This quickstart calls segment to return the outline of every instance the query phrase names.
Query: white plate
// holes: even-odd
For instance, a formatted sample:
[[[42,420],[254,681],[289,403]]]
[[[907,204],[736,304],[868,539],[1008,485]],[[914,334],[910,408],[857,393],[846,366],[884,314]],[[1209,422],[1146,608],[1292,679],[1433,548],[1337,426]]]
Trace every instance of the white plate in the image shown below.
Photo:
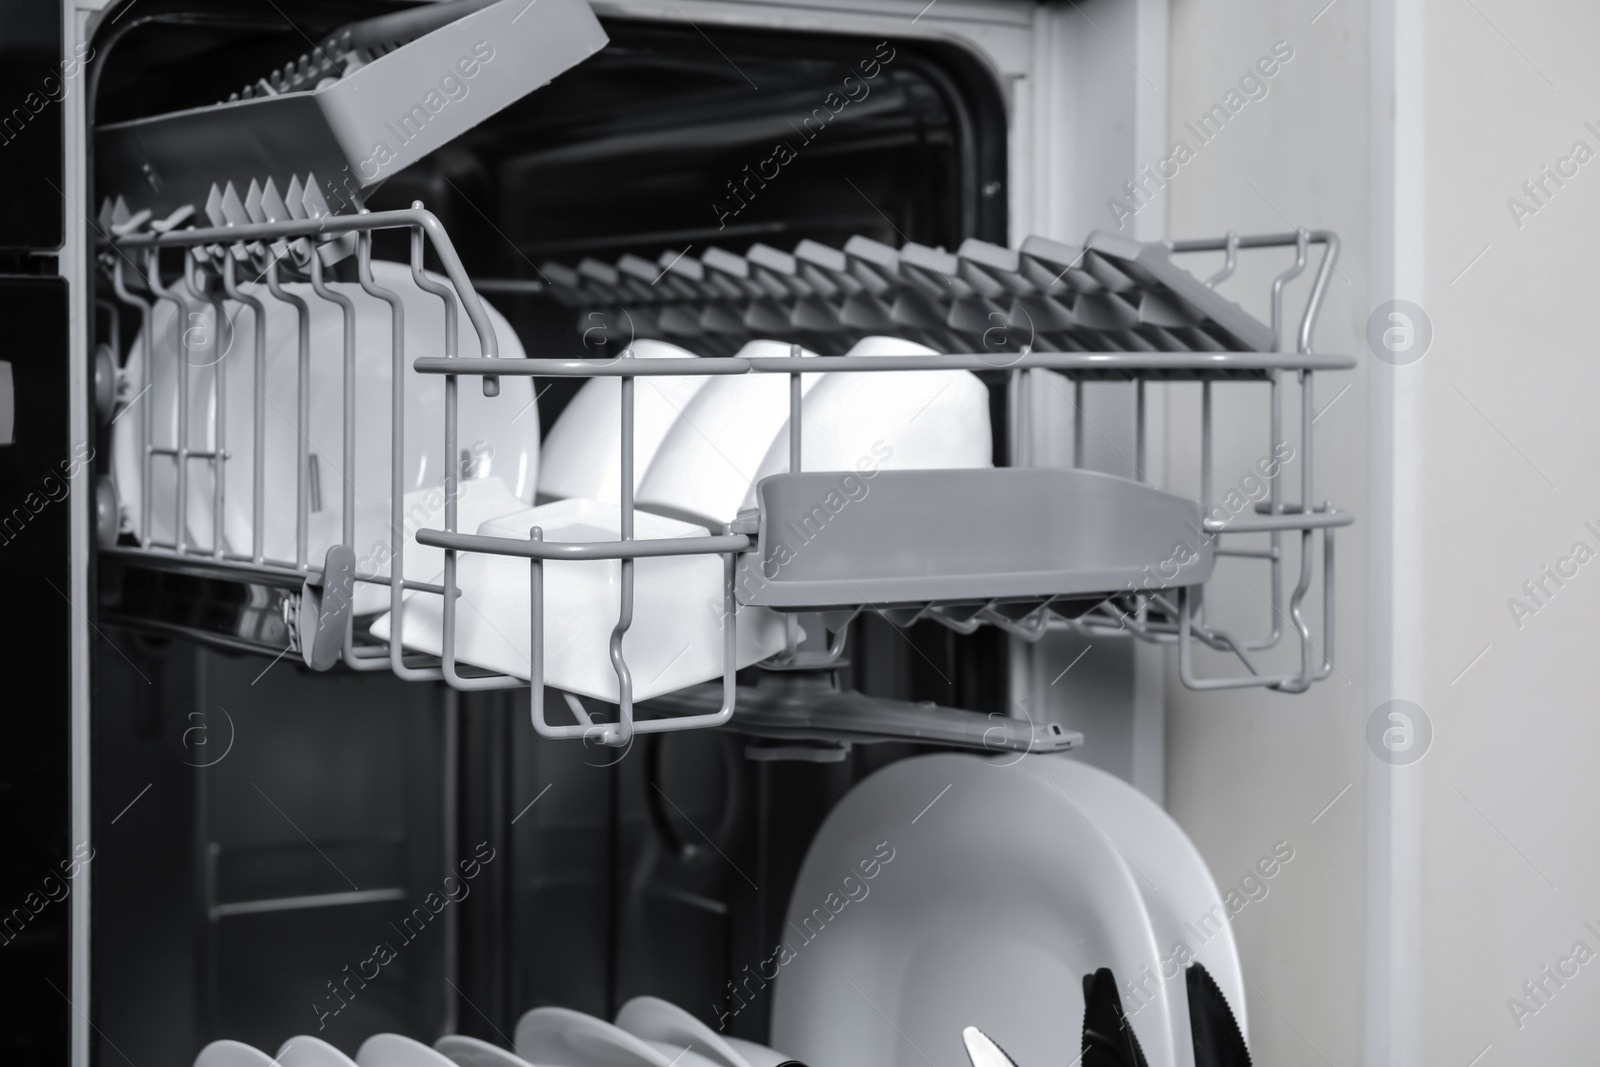
[[[436,487],[404,494],[402,510],[402,528],[404,535],[404,578],[413,581],[437,583],[443,578],[444,550],[416,542],[417,529],[444,529],[446,496],[444,488]],[[458,481],[457,512],[457,531],[475,532],[484,521],[527,508],[526,502],[515,495],[498,475]],[[387,577],[390,572],[392,538],[389,534],[389,500],[368,499],[357,503],[358,530],[369,527],[383,531],[383,537],[369,544],[356,543],[356,574],[361,577]],[[353,597],[353,611],[357,616],[388,610],[391,603],[389,586],[358,581]],[[311,534],[330,544],[342,540],[341,521],[337,513],[320,512],[312,515]]]
[[[638,701],[721,676],[723,666],[721,611],[723,600],[723,561],[717,555],[643,558],[634,567],[634,620],[622,643]],[[620,565],[619,561],[554,561],[545,565],[544,684],[558,689],[615,703],[618,684],[609,659],[609,642],[620,608]],[[469,553],[458,556],[457,660],[527,679],[531,673],[529,566],[524,559]],[[564,500],[509,514],[482,524],[478,533],[525,540],[531,527],[540,526],[546,541],[591,542],[620,537],[620,508],[590,500]],[[745,667],[779,651],[784,645],[783,621],[770,610],[745,607],[737,613],[738,664]],[[442,597],[418,592],[407,601],[403,639],[404,646],[434,655],[442,654]],[[705,536],[705,528],[640,511],[635,515],[635,536],[642,539]],[[371,633],[383,639],[391,637],[389,614],[374,622]]]
[[[805,397],[802,420],[802,469],[809,471],[873,471],[880,469],[941,469],[992,467],[992,440],[988,388],[973,374],[966,370],[879,372],[828,372]],[[755,482],[789,469],[789,420],[785,417],[742,502],[742,508],[756,508]],[[864,337],[846,354],[854,356],[938,355],[936,350],[898,337]]]
[[[330,289],[349,297],[355,309],[356,459],[353,471],[343,472],[343,314],[339,307],[316,296],[308,282],[282,286],[308,303],[310,386],[309,442],[317,472],[321,508],[310,516],[307,560],[316,567],[342,531],[342,493],[347,474],[358,498],[355,547],[358,557],[385,540],[389,494],[392,351],[390,306],[353,283],[329,282]],[[161,301],[152,317],[156,385],[138,403],[150,403],[155,445],[176,445],[178,353],[189,363],[189,448],[202,451],[214,446],[215,379],[223,367],[226,412],[225,547],[234,553],[252,552],[255,341],[254,311],[226,300],[223,314],[234,325],[220,360],[213,350],[231,331],[213,329],[211,305],[195,305],[204,318],[189,331],[187,348],[174,333],[176,313],[170,301]],[[448,463],[443,455],[444,379],[412,371],[406,384],[404,486],[408,491],[440,485],[454,467],[459,478],[499,474],[522,501],[532,501],[539,464],[539,425],[531,378],[502,377],[500,397],[485,398],[478,379],[461,378],[458,385],[458,458]],[[298,314],[291,305],[273,298],[261,282],[240,287],[263,302],[266,322],[263,540],[268,559],[294,561],[298,456]],[[444,302],[414,285],[408,265],[376,261],[372,265],[375,283],[401,296],[404,313],[406,366],[419,356],[444,354]],[[120,500],[136,530],[140,512],[138,441],[140,413],[134,406],[113,425],[114,471]],[[190,542],[205,550],[213,546],[213,479],[209,462],[191,459],[188,522]],[[170,541],[176,507],[174,461],[155,458],[152,481],[152,534]],[[510,324],[491,306],[485,305],[503,359],[525,355]],[[457,354],[478,355],[478,339],[458,301]],[[143,347],[136,341],[124,372],[136,392],[142,371]]]
[[[637,506],[714,528],[734,519],[747,495],[753,479],[788,416],[790,379],[782,374],[754,373],[713,378],[696,393],[664,438],[652,464],[639,485]],[[759,339],[748,343],[737,354],[740,358],[789,356],[789,344]],[[818,373],[801,375],[803,396],[822,378]],[[787,438],[779,443],[787,460]]]
[[[790,899],[786,961],[780,957],[773,995],[772,1042],[811,1067],[969,1067],[961,1031],[977,1025],[1021,1064],[1068,1064],[1081,1048],[1084,976],[1111,967],[1120,986],[1159,966],[1156,941],[1132,872],[1103,836],[1043,781],[992,758],[942,754],[897,761],[861,782],[832,809],[810,847]],[[1174,1067],[1175,1041],[1165,989],[1157,985],[1158,1010],[1142,1012],[1131,1021],[1150,1067]]]
[[[285,1041],[278,1051],[275,1062],[281,1067],[357,1067],[357,1063],[335,1047],[320,1039],[309,1035],[297,1035]]]
[[[273,1058],[257,1048],[233,1040],[219,1040],[210,1043],[202,1049],[195,1059],[193,1067],[274,1067],[275,1062]]]
[[[755,1043],[725,1037],[680,1007],[657,997],[641,996],[629,1000],[618,1012],[616,1025],[648,1041],[670,1047],[672,1056],[685,1049],[717,1067],[774,1067],[791,1059],[787,1056]]]
[[[584,383],[554,423],[543,443],[539,481],[540,496],[554,498],[586,498],[621,505],[620,378],[600,377]],[[691,400],[710,378],[697,376],[636,377],[634,396],[634,487],[636,491],[665,437]],[[634,358],[694,358],[695,354],[670,343],[647,339],[635,341],[631,347]]]
[[[519,1021],[514,1033],[514,1045],[519,1055],[541,1067],[672,1067],[671,1058],[649,1043],[609,1023],[584,1013],[557,1007],[543,1007],[526,1012]]]
[[[1066,757],[1044,756],[1022,760],[1018,766],[1054,787],[1111,840],[1133,869],[1165,959],[1175,960],[1171,975],[1164,974],[1172,1002],[1174,1028],[1179,1035],[1180,1065],[1189,1063],[1193,1044],[1185,1045],[1189,1029],[1185,974],[1180,965],[1186,955],[1204,966],[1226,998],[1242,1033],[1248,1042],[1244,981],[1229,914],[1213,877],[1192,841],[1162,808],[1123,780],[1085,763]],[[1125,1012],[1137,1008],[1125,1000]]]
[[[393,1033],[371,1035],[358,1049],[356,1060],[357,1067],[456,1067],[455,1063],[445,1055],[414,1039]]]
[[[433,1048],[459,1067],[533,1067],[528,1062],[515,1054],[482,1040],[462,1035],[448,1035],[435,1042]]]

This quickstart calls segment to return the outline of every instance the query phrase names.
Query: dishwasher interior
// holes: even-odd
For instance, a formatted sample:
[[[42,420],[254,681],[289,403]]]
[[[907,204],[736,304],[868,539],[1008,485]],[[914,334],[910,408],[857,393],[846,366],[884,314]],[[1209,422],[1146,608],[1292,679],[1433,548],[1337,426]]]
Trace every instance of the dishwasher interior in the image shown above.
[[[312,1032],[351,1052],[368,1034],[391,1030],[427,1041],[451,1031],[499,1041],[525,1009],[554,1003],[610,1018],[628,998],[648,992],[675,1001],[714,1025],[741,968],[778,937],[790,887],[812,834],[834,801],[869,771],[926,746],[857,744],[841,762],[749,761],[743,737],[718,731],[643,737],[628,751],[539,739],[529,725],[525,692],[469,693],[348,672],[315,675],[294,657],[221,646],[205,621],[237,600],[227,581],[144,569],[102,557],[97,564],[103,615],[94,654],[94,994],[99,1062],[187,1063],[206,1042],[226,1036],[271,1049],[291,1033]],[[1005,115],[999,88],[974,58],[951,44],[721,28],[713,43],[686,22],[603,20],[611,44],[598,56],[385,182],[365,204],[375,212],[420,201],[443,222],[473,279],[536,280],[542,265],[763,242],[787,249],[803,238],[838,246],[852,235],[952,248],[968,237],[1006,243]],[[105,124],[212,103],[238,90],[242,72],[279,68],[332,28],[384,9],[358,4],[199,4],[148,0],[99,35],[92,122]],[[901,631],[872,616],[853,627],[840,683],[871,694],[990,712],[1007,704],[1006,636],[992,627],[965,636],[926,621]],[[882,43],[893,57],[871,93],[729,219],[710,206],[746,170]],[[594,334],[548,297],[482,285],[532,355],[593,355]],[[391,927],[457,869],[474,874],[426,930]],[[759,997],[727,1022],[727,1033],[765,1040],[770,998]],[[552,379],[537,399],[542,426],[550,427],[580,382]],[[376,980],[350,980],[377,940],[403,946]],[[127,349],[136,324],[108,314],[102,276],[99,338]],[[404,237],[377,234],[373,257],[405,259]]]
[[[1311,337],[1340,245],[1327,230],[1144,243],[1097,230],[1081,247],[1007,233],[1010,99],[978,55],[937,37],[871,37],[595,15],[580,0],[470,0],[436,6],[147,3],[99,26],[88,97],[94,143],[96,508],[91,981],[100,1057],[184,1064],[218,1038],[270,1049],[309,1033],[351,1053],[373,1034],[462,1035],[521,1049],[530,1008],[574,1009],[605,1020],[641,995],[670,1001],[730,1037],[757,1042],[872,1030],[872,1063],[916,1047],[866,993],[844,1002],[818,948],[805,957],[811,1015],[787,1017],[774,973],[812,895],[844,905],[812,858],[835,847],[870,880],[897,854],[888,841],[857,840],[895,787],[931,796],[912,827],[961,779],[1005,827],[983,833],[982,803],[950,802],[917,831],[945,823],[957,844],[904,853],[900,914],[885,904],[845,948],[878,944],[882,995],[901,998],[956,1063],[955,1013],[1040,1014],[1027,996],[1083,1001],[1028,1036],[1031,1057],[1080,1040],[1129,1064],[1209,1062],[1207,1048],[1246,1052],[1243,979],[1219,892],[1195,846],[1151,798],[1089,764],[1021,758],[1077,748],[1083,736],[1040,714],[1021,650],[1054,634],[1165,647],[1184,686],[1300,693],[1332,673],[1334,531],[1354,517],[1313,494],[1313,376],[1354,362],[1314,352]],[[474,438],[494,418],[538,415],[545,456],[617,378],[612,490],[567,491],[530,446],[503,458]],[[1198,500],[1159,487],[1150,473],[1162,417],[1149,385],[1198,401]],[[1214,390],[1264,399],[1263,452],[1240,479],[1214,480]],[[1272,284],[1268,325],[1214,289],[1256,250],[1291,258]],[[1124,846],[1182,866],[1190,897],[1169,898],[1062,789],[1063,781],[1120,826]],[[1249,568],[1262,575],[1248,619],[1206,589]],[[920,943],[956,898],[981,931]],[[636,432],[670,421],[660,458],[636,471]],[[1198,909],[1204,960],[1167,948]],[[1041,925],[1067,950],[1028,980]],[[692,399],[643,415],[670,379],[693,383]],[[1091,431],[1122,459],[1115,474],[1091,466]],[[497,483],[517,507],[467,520]],[[893,408],[900,458],[872,435]],[[1221,254],[1208,280],[1172,258]],[[1083,876],[1072,922],[1055,886]],[[1305,304],[1296,327],[1284,294],[1300,275]],[[969,874],[1035,870],[984,888]],[[988,906],[1032,884],[1024,909]],[[253,307],[253,337],[223,311]],[[335,181],[341,159],[369,184]]]

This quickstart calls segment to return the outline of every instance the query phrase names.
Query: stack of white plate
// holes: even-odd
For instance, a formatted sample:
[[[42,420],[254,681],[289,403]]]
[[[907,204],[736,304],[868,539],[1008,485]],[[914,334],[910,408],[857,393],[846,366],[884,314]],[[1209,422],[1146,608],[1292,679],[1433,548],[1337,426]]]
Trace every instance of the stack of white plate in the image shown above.
[[[525,1014],[515,1028],[514,1053],[474,1037],[447,1035],[430,1046],[396,1033],[372,1035],[363,1042],[353,1060],[331,1045],[310,1035],[294,1036],[281,1046],[276,1057],[234,1040],[217,1041],[203,1048],[193,1067],[480,1067],[761,1067],[799,1066],[791,1058],[765,1046],[719,1034],[681,1008],[655,997],[636,997],[623,1006],[614,1025],[581,1012],[555,1007],[537,1008]]]
[[[1162,809],[1122,781],[1070,758],[931,755],[896,762],[861,782],[835,806],[814,839],[791,896],[786,940],[754,968],[775,979],[771,1040],[813,1067],[969,1067],[963,1028],[976,1026],[1022,1067],[1071,1064],[1081,1049],[1086,977],[1110,968],[1128,1020],[1150,1067],[1193,1067],[1185,977],[1190,960],[1204,965],[1225,997],[1242,1034],[1247,1034],[1243,977],[1222,897],[1195,847]]]
[[[254,281],[239,288],[262,303],[266,344],[257,354],[255,310],[224,300],[220,323],[213,306],[196,302],[182,321],[171,301],[157,301],[151,319],[153,359],[149,390],[143,387],[146,357],[142,340],[134,344],[123,372],[125,403],[113,426],[113,472],[120,502],[131,528],[139,530],[143,503],[141,421],[150,418],[153,448],[177,448],[181,414],[186,413],[189,451],[213,451],[219,414],[225,431],[223,549],[232,555],[253,556],[255,409],[259,398],[263,412],[262,554],[271,562],[295,562],[299,447],[309,444],[316,488],[308,521],[307,563],[320,568],[328,548],[342,540],[344,488],[353,485],[357,562],[371,561],[367,574],[385,575],[394,541],[390,531],[392,316],[391,306],[354,283],[330,282],[327,287],[353,304],[355,463],[344,470],[344,318],[339,306],[314,294],[309,283],[285,283],[281,289],[304,302],[308,312],[308,423],[300,427],[298,311]],[[443,528],[443,508],[424,504],[443,490],[447,476],[464,483],[493,475],[515,500],[507,510],[533,501],[539,467],[540,427],[531,378],[505,377],[500,397],[486,398],[473,381],[458,387],[460,457],[444,457],[444,378],[409,370],[405,385],[403,481],[408,509],[427,511],[426,525]],[[416,287],[408,265],[373,261],[374,282],[401,297],[404,315],[404,364],[445,351],[445,310],[441,299]],[[214,548],[214,474],[210,460],[190,458],[185,529],[187,544],[208,552]],[[151,459],[150,532],[156,542],[172,544],[177,532],[176,460],[159,454]],[[498,311],[486,306],[502,358],[525,356],[514,332]],[[464,313],[457,314],[456,353],[476,356],[479,343]],[[387,604],[387,590],[368,584],[365,595],[357,611]],[[186,398],[180,403],[179,380],[187,376]],[[224,400],[216,402],[220,374]]]

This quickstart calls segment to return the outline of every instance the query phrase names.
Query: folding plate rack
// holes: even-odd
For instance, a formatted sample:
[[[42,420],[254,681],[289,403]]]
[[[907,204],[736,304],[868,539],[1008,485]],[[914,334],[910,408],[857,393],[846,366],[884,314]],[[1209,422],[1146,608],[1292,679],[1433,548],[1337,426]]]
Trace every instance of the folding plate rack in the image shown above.
[[[147,403],[139,419],[145,487],[156,454],[174,460],[178,503],[171,544],[153,538],[147,500],[137,529],[102,525],[102,611],[121,621],[263,652],[297,650],[311,669],[387,670],[406,680],[441,680],[462,691],[529,686],[532,721],[540,735],[621,746],[637,735],[730,725],[736,711],[736,622],[741,605],[821,614],[834,639],[828,654],[805,659],[792,622],[782,663],[823,668],[838,660],[848,620],[868,609],[901,626],[926,617],[962,633],[988,623],[1029,641],[1060,625],[1178,645],[1183,682],[1193,688],[1262,687],[1298,693],[1331,672],[1333,530],[1353,517],[1312,496],[1312,380],[1317,371],[1350,369],[1353,359],[1311,353],[1310,337],[1339,245],[1332,233],[1295,233],[1146,246],[1098,233],[1081,249],[1032,238],[1017,252],[969,240],[956,255],[911,244],[899,251],[856,237],[841,251],[806,242],[791,255],[758,246],[743,258],[718,251],[666,265],[673,287],[638,284],[638,263],[546,266],[549,282],[485,282],[485,291],[543,288],[575,309],[602,307],[627,315],[645,334],[672,335],[675,323],[786,338],[826,333],[834,350],[867,333],[890,331],[940,343],[946,355],[880,357],[825,355],[805,359],[805,372],[1006,371],[1016,467],[962,471],[878,470],[874,506],[854,509],[791,563],[777,560],[778,530],[807,514],[827,473],[800,470],[802,409],[799,343],[791,357],[500,359],[494,329],[440,222],[426,210],[325,214],[307,189],[298,212],[253,200],[244,219],[211,197],[212,226],[155,225],[108,205],[101,264],[120,303],[137,311],[144,353],[154,354],[155,305],[171,301],[179,334],[193,310],[254,309],[257,354],[266,350],[261,302],[238,277],[245,270],[297,311],[299,421],[296,559],[269,559],[263,551],[262,393],[254,402],[253,539],[247,552],[215,531],[209,548],[186,542],[184,505],[193,461],[212,468],[213,517],[221,516],[230,427],[223,423],[226,359],[211,379],[216,401],[205,448],[189,440],[188,390],[179,366],[177,448],[153,444]],[[444,530],[418,529],[416,542],[444,550],[441,583],[405,580],[403,538],[396,538],[387,576],[356,573],[353,486],[345,481],[342,538],[320,562],[306,558],[309,364],[342,356],[308,351],[305,301],[284,292],[280,279],[299,275],[344,314],[342,443],[347,464],[354,454],[354,309],[324,282],[325,264],[353,242],[360,288],[392,306],[390,528],[402,531],[406,337],[400,297],[373,281],[370,234],[384,228],[409,232],[413,284],[444,303],[444,352],[414,359],[411,370],[445,378],[444,455],[459,454],[458,393],[463,376],[496,397],[502,376],[621,379],[621,535],[614,541],[569,543],[485,536],[457,530],[456,492],[445,492]],[[790,376],[790,471],[761,481],[757,508],[705,536],[650,540],[634,537],[633,417],[635,381],[639,376],[782,374]],[[543,685],[465,667],[456,657],[457,560],[465,552],[528,560],[532,678],[543,678],[544,566],[552,561],[619,560],[622,596],[608,651],[618,682],[617,721],[598,722],[570,695],[571,725],[548,720]],[[1137,391],[1138,471],[1144,471],[1144,382],[1197,379],[1203,391],[1201,501],[1084,468],[1081,425],[1072,470],[1025,466],[1028,371],[1052,371],[1072,378],[1080,411],[1085,379],[1131,380]],[[637,718],[622,640],[632,621],[634,565],[640,558],[697,555],[723,558],[723,678],[655,702],[659,718]],[[1276,472],[1256,514],[1218,518],[1213,509],[1211,383],[1225,379],[1268,384],[1272,447],[1281,442],[1281,375],[1287,370],[1301,382],[1301,499],[1285,501]],[[811,721],[812,736],[899,736],[993,750],[1058,751],[1082,740],[1059,728],[914,705],[863,709],[833,700],[834,717]],[[1240,249],[1293,247],[1296,262],[1272,284],[1272,326],[1266,328],[1168,260],[1171,252],[1225,251],[1229,275]],[[1217,554],[1264,558],[1272,570],[1274,625],[1266,639],[1243,642],[1207,621],[1203,591]],[[437,659],[363,636],[350,613],[357,581],[388,585],[393,634],[402,634],[408,593],[443,597],[443,643]],[[1282,534],[1300,532],[1300,570],[1286,610],[1301,648],[1295,673],[1262,674],[1249,655],[1281,641]],[[1310,244],[1324,248],[1291,353],[1277,352],[1284,284],[1306,268]],[[1324,644],[1318,650],[1302,613],[1317,531],[1323,535]],[[1236,655],[1249,673],[1231,678],[1196,678],[1191,657],[1195,642]],[[460,311],[476,331],[480,355],[455,351]],[[1219,547],[1222,535],[1268,534],[1269,549]],[[123,411],[150,386],[148,355],[143,380],[118,385]],[[179,251],[183,269],[163,282],[161,251]],[[148,578],[163,571],[190,579],[187,593]],[[422,271],[425,243],[444,270],[445,282]],[[103,482],[100,513],[118,515],[114,489]],[[977,501],[952,513],[944,502]]]

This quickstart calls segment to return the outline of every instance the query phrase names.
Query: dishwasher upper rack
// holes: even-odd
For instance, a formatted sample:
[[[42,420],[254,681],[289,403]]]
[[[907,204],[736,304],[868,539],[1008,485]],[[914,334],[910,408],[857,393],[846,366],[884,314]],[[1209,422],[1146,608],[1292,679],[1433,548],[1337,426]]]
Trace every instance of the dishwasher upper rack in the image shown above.
[[[590,721],[579,703],[572,707],[579,720],[574,726],[552,726],[543,716],[543,686],[531,686],[535,726],[548,737],[585,737],[623,745],[634,735],[725,724],[733,712],[737,599],[735,592],[738,556],[760,546],[759,518],[743,518],[708,537],[650,541],[632,539],[632,500],[625,498],[620,541],[580,544],[547,544],[535,529],[527,542],[455,532],[455,494],[447,494],[445,532],[418,531],[418,542],[444,549],[445,571],[441,586],[354,574],[347,487],[345,543],[331,548],[320,572],[301,554],[292,567],[275,567],[260,558],[238,559],[216,550],[208,566],[258,577],[303,578],[304,586],[287,620],[290,639],[311,666],[324,668],[341,659],[354,670],[389,669],[406,679],[442,679],[463,690],[527,685],[520,677],[463,674],[454,658],[455,563],[458,552],[477,551],[530,559],[534,677],[542,677],[542,564],[546,560],[617,559],[622,567],[624,594],[611,651],[619,682],[621,721],[607,725]],[[494,395],[500,374],[573,377],[620,376],[624,406],[621,484],[631,498],[632,383],[638,375],[790,373],[792,456],[800,456],[799,368],[788,359],[593,360],[498,360],[492,330],[438,220],[418,206],[409,211],[130,235],[116,242],[108,258],[118,296],[140,309],[149,352],[150,306],[129,290],[122,273],[128,250],[184,249],[182,284],[189,300],[219,300],[195,285],[196,276],[211,268],[231,297],[236,291],[235,264],[255,261],[268,276],[287,261],[286,243],[300,238],[326,242],[356,232],[360,278],[371,293],[370,231],[397,226],[410,229],[413,273],[418,285],[442,298],[449,321],[446,353],[413,361],[417,371],[446,377],[445,454],[457,454],[456,379],[461,374],[484,377],[484,392]],[[631,573],[635,560],[652,556],[714,554],[724,558],[724,706],[717,713],[635,723],[621,638],[631,616]],[[1100,593],[1130,598],[1134,608],[1123,620],[1083,618],[1084,599],[1051,594],[1019,615],[1017,597],[1000,597],[984,604],[924,602],[916,611],[961,631],[989,621],[1031,640],[1043,635],[1047,610],[1076,619],[1079,626],[1116,624],[1144,639],[1178,641],[1184,653],[1184,681],[1198,685],[1267,685],[1282,689],[1301,689],[1328,672],[1330,661],[1324,653],[1319,668],[1309,667],[1310,637],[1297,609],[1309,581],[1309,553],[1305,553],[1292,612],[1302,644],[1302,670],[1297,676],[1260,676],[1234,639],[1189,616],[1204,603],[1184,583]],[[1007,363],[1012,373],[1011,406],[1026,390],[1027,370],[1048,369],[1074,376],[1113,373],[1142,383],[1147,378],[1199,378],[1202,382],[1243,375],[1273,382],[1272,397],[1278,401],[1277,373],[1288,369],[1300,374],[1308,412],[1311,376],[1318,370],[1349,369],[1353,360],[1308,353],[1025,353]],[[356,648],[349,617],[350,593],[356,579],[389,584],[397,634],[407,589],[443,595],[446,636],[438,662],[406,658],[397,642],[386,648]],[[1301,530],[1307,549],[1312,532],[1348,523],[1351,517],[1328,506],[1314,507],[1306,479],[1299,509],[1280,505],[1275,481],[1270,514],[1253,520],[1204,518],[1198,531],[1204,539],[1225,534]],[[893,371],[927,369],[994,369],[994,352],[925,357],[824,357],[806,362],[807,370]],[[1247,678],[1221,680],[1193,680],[1186,657],[1191,638],[1238,653],[1252,672]],[[478,334],[483,357],[459,357],[453,352],[455,300],[459,298]],[[402,330],[395,329],[394,442],[398,454],[403,415]],[[423,241],[432,243],[451,284],[428,283],[421,272]],[[196,554],[183,547],[149,544],[147,532],[135,554],[170,560]],[[1254,239],[1256,248],[1287,243],[1298,245],[1301,270],[1310,236],[1302,232],[1288,240]],[[402,494],[396,465],[391,503],[393,528],[403,529],[399,508]],[[162,284],[155,269],[154,295],[184,304],[185,295]],[[855,604],[883,612],[893,620],[907,605]],[[305,257],[314,288],[320,283],[320,256]],[[403,547],[396,545],[390,574],[403,575]],[[1302,445],[1309,466],[1310,420],[1305,419]],[[347,390],[346,448],[353,447]],[[298,506],[302,527],[307,498],[301,489]],[[354,339],[346,329],[346,366]],[[1209,417],[1204,450],[1209,465]],[[1332,596],[1324,602],[1331,623]],[[301,472],[307,461],[302,437]],[[1177,605],[1166,593],[1175,588]]]

